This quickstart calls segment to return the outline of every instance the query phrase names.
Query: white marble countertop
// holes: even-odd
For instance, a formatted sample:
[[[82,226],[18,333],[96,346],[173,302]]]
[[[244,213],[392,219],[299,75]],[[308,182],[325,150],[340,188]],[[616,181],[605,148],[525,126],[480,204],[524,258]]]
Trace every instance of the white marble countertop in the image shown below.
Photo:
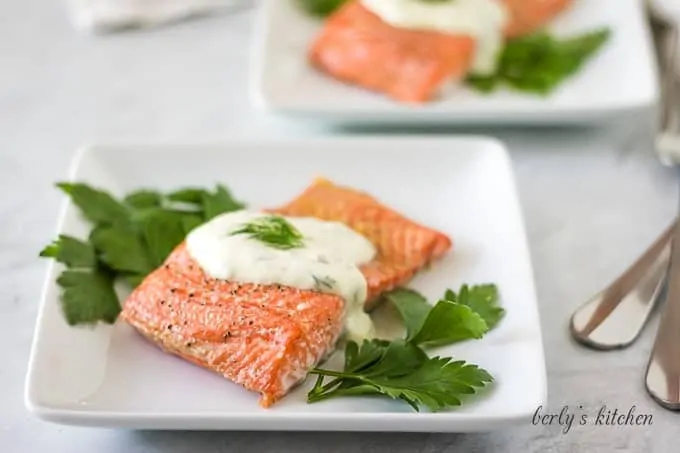
[[[87,142],[217,142],[232,136],[313,134],[329,132],[323,128],[279,122],[251,111],[246,92],[250,13],[208,18],[158,30],[99,37],[80,35],[71,26],[61,3],[24,0],[0,5],[0,252],[0,340],[2,356],[0,371],[0,449],[4,452],[209,452],[457,452],[563,452],[602,451],[666,453],[680,444],[679,415],[659,409],[643,391],[642,377],[654,334],[655,318],[637,343],[625,351],[604,353],[587,350],[571,342],[567,329],[568,316],[577,305],[620,272],[668,224],[676,211],[677,184],[672,173],[657,162],[650,151],[651,135],[649,112],[640,112],[606,127],[584,130],[474,130],[499,136],[510,147],[523,203],[539,295],[549,379],[549,411],[558,411],[564,404],[593,414],[603,405],[625,411],[635,404],[639,413],[653,413],[653,426],[574,426],[567,435],[559,427],[525,426],[489,434],[451,435],[429,434],[145,432],[66,427],[41,422],[29,414],[23,406],[23,387],[29,349],[46,262],[37,259],[37,252],[54,234],[60,196],[51,183],[65,177],[74,148]]]

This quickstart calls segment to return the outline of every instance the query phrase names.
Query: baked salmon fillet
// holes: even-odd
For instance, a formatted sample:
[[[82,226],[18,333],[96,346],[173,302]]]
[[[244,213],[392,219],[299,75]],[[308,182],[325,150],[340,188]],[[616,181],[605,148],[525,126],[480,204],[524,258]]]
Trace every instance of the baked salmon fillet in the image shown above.
[[[359,0],[351,0],[342,6],[327,19],[320,34],[311,45],[308,58],[314,66],[340,80],[361,86],[367,89],[384,93],[400,101],[414,103],[424,102],[434,97],[445,83],[462,79],[466,74],[472,62],[475,43],[471,37],[446,34],[438,32],[402,29],[391,26],[363,6]]]
[[[279,399],[304,378],[308,371],[333,350],[343,327],[344,301],[337,295],[276,285],[261,285],[214,279],[206,275],[190,255],[184,243],[174,250],[163,265],[148,276],[125,301],[121,317],[146,337],[166,351],[220,374],[247,389],[261,394],[260,405],[268,407]]]
[[[327,179],[319,178],[295,199],[286,205],[273,211],[282,215],[296,217],[313,217],[329,221],[337,221],[343,223],[364,236],[376,247],[377,255],[372,261],[360,268],[367,281],[368,294],[365,310],[369,311],[374,308],[383,292],[405,284],[420,270],[449,251],[452,246],[452,241],[448,236],[438,231],[421,225],[386,207],[373,197],[363,192],[336,185]]]
[[[306,376],[307,372],[332,351],[343,329],[345,302],[337,295],[279,285],[265,285],[216,279],[207,275],[188,252],[183,242],[172,252],[163,265],[147,276],[125,301],[120,317],[166,351],[220,374],[247,389],[261,394],[260,403],[264,408],[272,405]],[[419,270],[448,251],[452,243],[446,235],[418,224],[384,206],[368,194],[335,185],[325,179],[318,179],[298,197],[285,206],[272,210],[283,215],[312,217],[342,222],[363,235],[376,247],[377,255],[371,262],[360,268],[367,281],[369,302],[365,308],[372,308],[383,292],[405,283]]]

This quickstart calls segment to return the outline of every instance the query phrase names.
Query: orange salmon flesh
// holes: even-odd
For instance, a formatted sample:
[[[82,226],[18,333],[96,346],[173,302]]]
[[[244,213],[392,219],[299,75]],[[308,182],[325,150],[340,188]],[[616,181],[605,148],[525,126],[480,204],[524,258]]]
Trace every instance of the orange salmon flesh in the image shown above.
[[[475,44],[471,37],[450,35],[438,32],[400,29],[383,22],[379,17],[367,9],[358,0],[349,2],[341,7],[327,19],[323,29],[310,48],[309,59],[314,66],[340,80],[372,90],[385,93],[400,101],[418,103],[431,99],[445,83],[462,79],[471,65]]]

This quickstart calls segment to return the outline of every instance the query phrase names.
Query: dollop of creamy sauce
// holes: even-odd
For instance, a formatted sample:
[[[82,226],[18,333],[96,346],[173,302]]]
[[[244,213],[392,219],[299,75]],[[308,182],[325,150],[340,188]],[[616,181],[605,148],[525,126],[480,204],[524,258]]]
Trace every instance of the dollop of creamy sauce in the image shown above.
[[[509,13],[505,5],[498,0],[442,0],[438,1],[416,0],[361,0],[363,6],[370,10],[384,21],[396,27],[403,28],[439,31],[446,33],[471,35],[476,41],[476,48],[471,70],[472,74],[483,75],[491,73],[496,69],[499,55],[503,47],[504,41],[504,30],[509,18]]]
[[[261,284],[275,284],[336,294],[345,300],[345,334],[351,339],[358,341],[374,336],[374,326],[369,316],[362,309],[367,296],[367,282],[358,267],[372,260],[376,253],[374,246],[363,236],[341,223],[301,217],[283,217],[303,235],[302,247],[287,249],[277,249],[246,234],[231,234],[245,224],[270,215],[265,213],[243,210],[220,215],[191,231],[186,239],[187,251],[208,275],[218,279]]]

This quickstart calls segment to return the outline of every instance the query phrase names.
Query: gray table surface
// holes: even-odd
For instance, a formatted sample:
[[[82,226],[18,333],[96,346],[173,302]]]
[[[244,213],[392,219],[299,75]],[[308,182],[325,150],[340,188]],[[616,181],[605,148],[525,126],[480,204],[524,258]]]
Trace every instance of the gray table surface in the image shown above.
[[[248,53],[252,18],[249,12],[209,18],[158,30],[101,37],[81,36],[71,27],[61,2],[22,1],[2,2],[0,9],[0,289],[0,451],[7,452],[209,452],[402,452],[496,452],[580,452],[584,451],[667,452],[680,445],[680,416],[658,408],[644,392],[641,379],[654,334],[656,318],[633,348],[604,354],[587,350],[572,343],[566,329],[569,315],[580,302],[613,278],[669,223],[676,210],[677,185],[671,172],[660,165],[650,151],[652,132],[649,112],[639,112],[602,127],[576,130],[562,129],[522,130],[474,129],[503,139],[511,150],[529,235],[540,306],[549,379],[549,410],[555,411],[566,405],[592,415],[601,405],[626,410],[635,404],[639,413],[653,413],[652,426],[576,426],[565,435],[559,426],[523,426],[488,434],[449,435],[433,434],[148,432],[63,427],[38,421],[23,408],[23,389],[27,360],[46,263],[37,259],[38,250],[54,233],[60,196],[51,183],[66,176],[73,151],[78,145],[90,142],[218,142],[233,136],[274,136],[344,132],[268,119],[250,109],[246,92]],[[432,133],[452,132],[441,128]]]

